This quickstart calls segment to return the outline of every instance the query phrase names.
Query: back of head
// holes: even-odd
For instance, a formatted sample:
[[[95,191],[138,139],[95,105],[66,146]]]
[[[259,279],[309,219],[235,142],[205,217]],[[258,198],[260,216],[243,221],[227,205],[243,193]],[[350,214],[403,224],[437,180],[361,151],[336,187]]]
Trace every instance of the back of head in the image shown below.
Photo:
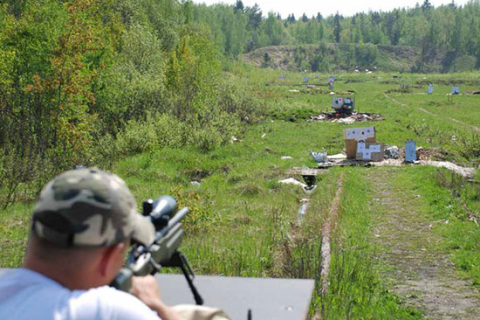
[[[137,213],[135,200],[124,181],[115,175],[96,169],[79,169],[65,172],[56,177],[45,186],[36,205],[32,218],[31,231],[24,266],[48,277],[71,289],[85,289],[108,284],[121,266],[129,239],[148,245],[153,242],[155,233],[153,225],[148,218]]]
[[[148,219],[137,214],[135,200],[124,181],[115,175],[94,168],[68,171],[61,174],[48,183],[42,191],[34,211],[32,219],[32,233],[41,240],[60,248],[94,248],[110,246],[120,243],[131,237],[137,241],[149,245],[154,239],[154,228]]]

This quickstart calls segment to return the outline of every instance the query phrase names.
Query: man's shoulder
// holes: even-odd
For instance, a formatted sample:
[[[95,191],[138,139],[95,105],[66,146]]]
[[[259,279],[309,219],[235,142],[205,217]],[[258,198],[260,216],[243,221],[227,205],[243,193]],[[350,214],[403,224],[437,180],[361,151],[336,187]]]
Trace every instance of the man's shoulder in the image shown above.
[[[126,292],[118,290],[114,288],[107,286],[101,286],[103,287],[94,288],[84,291],[75,291],[72,298],[76,298],[91,302],[113,306],[125,306],[123,305],[145,306],[141,301],[132,295]]]
[[[117,319],[121,320],[126,319],[135,319],[133,318],[158,320],[158,315],[154,312],[138,299],[130,294],[110,287],[104,286],[105,287],[94,288],[84,291],[75,291],[70,300],[70,307],[77,311],[78,319]]]
[[[76,296],[85,296],[100,297],[106,301],[110,299],[113,300],[123,299],[130,300],[139,300],[130,294],[123,291],[118,290],[112,287],[106,286],[101,287],[93,288],[83,291],[85,290],[74,291]]]

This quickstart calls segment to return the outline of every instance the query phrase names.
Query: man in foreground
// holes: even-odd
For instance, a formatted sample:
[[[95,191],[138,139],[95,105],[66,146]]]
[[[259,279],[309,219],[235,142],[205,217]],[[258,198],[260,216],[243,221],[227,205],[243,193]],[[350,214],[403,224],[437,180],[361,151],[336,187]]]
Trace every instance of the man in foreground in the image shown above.
[[[123,264],[125,255],[132,239],[149,246],[154,240],[154,228],[148,219],[138,214],[135,200],[124,181],[116,176],[97,169],[82,169],[63,173],[47,184],[41,194],[34,211],[25,259],[23,268],[6,271],[0,274],[0,319],[76,320],[125,319],[147,319],[181,320],[179,314],[161,301],[156,281],[152,276],[133,278],[131,294],[108,287]]]

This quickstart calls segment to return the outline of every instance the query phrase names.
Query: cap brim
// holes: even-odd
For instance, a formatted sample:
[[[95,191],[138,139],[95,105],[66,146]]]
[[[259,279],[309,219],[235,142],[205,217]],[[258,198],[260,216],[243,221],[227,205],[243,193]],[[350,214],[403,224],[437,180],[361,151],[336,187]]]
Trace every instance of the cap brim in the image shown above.
[[[132,239],[146,246],[153,244],[155,237],[155,230],[154,226],[150,220],[149,217],[145,217],[139,214],[133,214],[133,226]]]

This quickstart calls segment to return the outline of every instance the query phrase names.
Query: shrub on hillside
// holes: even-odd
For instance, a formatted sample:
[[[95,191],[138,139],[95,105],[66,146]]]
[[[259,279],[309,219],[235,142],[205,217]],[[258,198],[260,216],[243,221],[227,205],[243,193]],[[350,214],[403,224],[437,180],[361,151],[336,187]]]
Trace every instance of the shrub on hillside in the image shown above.
[[[461,153],[467,160],[471,160],[480,159],[480,134],[476,132],[472,132],[471,135],[461,135],[457,141],[457,143],[461,148]]]
[[[259,102],[245,87],[238,85],[238,79],[236,84],[232,79],[221,84],[218,89],[219,96],[218,99],[218,105],[221,111],[235,115],[237,119],[244,123],[250,124],[258,122],[261,116],[261,110]]]
[[[117,149],[121,155],[132,155],[138,153],[150,151],[154,150],[158,145],[158,137],[154,124],[148,116],[147,121],[133,120],[128,121],[124,131],[118,134],[116,143]]]

